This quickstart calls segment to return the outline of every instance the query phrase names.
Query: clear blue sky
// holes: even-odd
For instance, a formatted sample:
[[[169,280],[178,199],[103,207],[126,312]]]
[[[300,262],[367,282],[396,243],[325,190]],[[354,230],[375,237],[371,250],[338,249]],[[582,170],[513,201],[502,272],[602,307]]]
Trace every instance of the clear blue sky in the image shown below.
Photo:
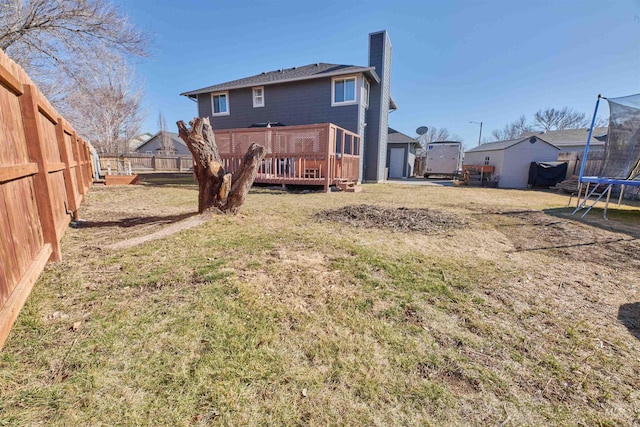
[[[367,65],[368,33],[384,29],[388,31],[393,47],[391,90],[399,109],[390,115],[390,126],[414,137],[416,127],[423,125],[445,127],[463,137],[467,148],[477,144],[479,126],[469,121],[484,122],[483,136],[524,114],[529,118],[540,108],[568,106],[591,116],[598,93],[612,98],[640,92],[640,0],[474,1],[325,1],[161,0],[118,0],[131,20],[155,36],[153,56],[140,62],[137,73],[146,81],[146,109],[148,116],[142,130],[154,133],[158,131],[157,114],[162,111],[172,131],[176,130],[174,123],[180,119],[187,121],[197,114],[195,103],[183,97],[179,93],[268,71],[319,62],[359,65]],[[608,115],[606,103],[602,103],[604,115]]]

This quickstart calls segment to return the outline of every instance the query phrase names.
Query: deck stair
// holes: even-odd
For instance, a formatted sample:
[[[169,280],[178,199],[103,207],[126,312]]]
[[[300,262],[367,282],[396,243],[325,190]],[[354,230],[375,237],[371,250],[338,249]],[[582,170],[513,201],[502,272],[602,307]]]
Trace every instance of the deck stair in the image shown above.
[[[357,193],[362,191],[362,187],[354,182],[349,180],[343,179],[341,179],[336,181],[336,185],[341,191]]]

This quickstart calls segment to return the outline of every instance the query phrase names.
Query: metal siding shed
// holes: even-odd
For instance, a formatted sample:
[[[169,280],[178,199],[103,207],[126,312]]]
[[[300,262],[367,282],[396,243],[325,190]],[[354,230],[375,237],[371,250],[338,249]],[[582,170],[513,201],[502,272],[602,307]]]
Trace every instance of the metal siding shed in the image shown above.
[[[466,151],[464,165],[484,165],[486,157],[489,157],[488,164],[495,167],[495,175],[501,177],[498,184],[499,188],[527,188],[529,163],[539,161],[556,161],[559,148],[537,137],[533,136],[516,140],[502,141],[484,144]]]

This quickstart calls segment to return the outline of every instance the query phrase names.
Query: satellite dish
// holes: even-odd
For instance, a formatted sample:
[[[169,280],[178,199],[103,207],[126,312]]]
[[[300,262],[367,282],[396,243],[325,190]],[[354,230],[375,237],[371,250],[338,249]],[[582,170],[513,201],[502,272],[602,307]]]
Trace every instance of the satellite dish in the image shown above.
[[[416,133],[419,135],[423,135],[428,132],[428,127],[424,126],[421,126],[416,129]]]

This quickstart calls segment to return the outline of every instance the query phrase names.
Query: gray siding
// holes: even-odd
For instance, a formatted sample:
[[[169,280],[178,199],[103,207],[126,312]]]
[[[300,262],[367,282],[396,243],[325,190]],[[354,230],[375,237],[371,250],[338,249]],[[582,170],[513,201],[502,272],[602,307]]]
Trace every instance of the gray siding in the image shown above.
[[[156,135],[135,150],[136,152],[145,154],[148,150],[153,154],[157,154],[160,149],[160,136]],[[176,155],[191,155],[190,151],[186,145],[173,141],[173,145],[176,150]]]
[[[559,150],[556,148],[538,139],[535,143],[531,143],[527,140],[510,147],[504,151],[504,157],[499,174],[500,175],[499,188],[526,188],[527,186],[530,163],[533,162],[556,161]]]
[[[385,164],[388,169],[390,166],[390,153],[392,148],[402,148],[404,151],[404,160],[402,176],[403,178],[407,178],[413,176],[414,165],[416,156],[415,155],[415,151],[409,143],[388,143],[386,151],[386,160]]]
[[[464,165],[484,165],[485,157],[489,157],[489,165],[495,166],[495,175],[499,176],[498,186],[501,188],[527,188],[528,174],[530,163],[536,161],[556,161],[559,150],[543,141],[538,139],[533,145],[527,140],[503,149],[491,150],[465,153]]]
[[[288,125],[300,125],[322,123],[333,123],[350,131],[359,133],[360,103],[351,105],[331,107],[331,78],[264,86],[265,107],[253,108],[252,88],[246,88],[229,91],[229,97],[228,102],[230,115],[211,116],[212,107],[211,94],[204,94],[198,95],[198,107],[200,117],[209,116],[214,130],[223,129],[246,128],[255,123],[278,122]]]
[[[364,146],[364,180],[374,182],[383,181],[385,176],[384,171],[386,163],[387,149],[388,119],[390,96],[391,44],[386,31],[369,34],[369,65],[374,67],[381,81],[380,85],[371,85],[370,107],[368,112],[366,134]]]

